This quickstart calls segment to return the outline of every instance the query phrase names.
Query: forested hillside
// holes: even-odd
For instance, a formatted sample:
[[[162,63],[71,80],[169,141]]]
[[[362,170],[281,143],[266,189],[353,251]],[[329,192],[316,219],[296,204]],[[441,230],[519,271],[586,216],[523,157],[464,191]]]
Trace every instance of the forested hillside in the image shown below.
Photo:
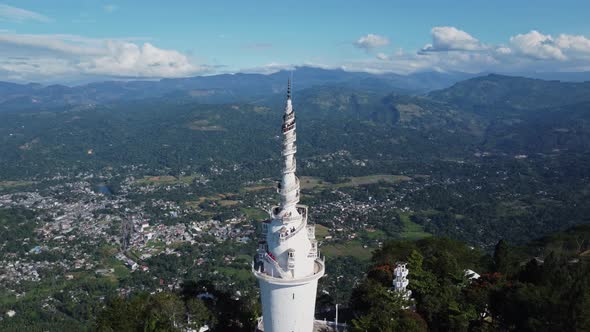
[[[300,171],[302,175],[318,176],[333,182],[343,177],[373,174],[423,174],[436,181],[422,190],[406,196],[411,204],[424,210],[413,213],[412,219],[432,232],[477,242],[484,238],[482,225],[494,233],[493,239],[506,236],[516,240],[575,224],[588,222],[588,185],[590,141],[590,86],[586,83],[566,83],[491,75],[461,82],[447,89],[420,96],[384,94],[341,86],[324,86],[298,91],[294,98],[298,121]],[[41,112],[5,111],[0,114],[0,166],[4,180],[38,181],[42,177],[114,168],[123,171],[131,165],[141,168],[142,174],[173,175],[195,172],[208,173],[213,168],[234,168],[236,172],[230,172],[215,180],[218,187],[239,188],[243,183],[276,176],[278,140],[276,135],[284,96],[280,94],[253,103],[203,104],[166,98],[95,106],[57,108]],[[326,156],[344,150],[348,157],[337,163],[317,162]]]
[[[353,293],[351,307],[353,331],[581,331],[590,329],[589,311],[590,307],[590,260],[588,255],[590,235],[590,226],[580,226],[530,243],[523,247],[512,246],[504,241],[498,242],[492,255],[482,253],[461,243],[445,239],[427,239],[414,242],[390,242],[373,254],[373,265],[366,277]],[[406,303],[398,294],[389,292],[393,270],[397,261],[407,261],[409,272],[408,279],[413,299]],[[474,271],[481,276],[474,278],[468,270]]]

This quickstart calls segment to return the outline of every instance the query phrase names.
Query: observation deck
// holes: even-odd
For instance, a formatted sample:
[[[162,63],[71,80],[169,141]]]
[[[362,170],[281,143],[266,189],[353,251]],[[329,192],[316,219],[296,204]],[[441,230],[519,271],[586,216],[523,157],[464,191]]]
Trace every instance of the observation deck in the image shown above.
[[[315,280],[317,280],[323,276],[325,272],[325,264],[324,259],[320,258],[314,260],[314,273],[307,276],[297,278],[289,277],[286,271],[284,276],[269,275],[260,268],[257,271],[254,264],[252,264],[252,272],[257,279],[261,279],[271,284],[280,285],[296,285],[305,284]]]

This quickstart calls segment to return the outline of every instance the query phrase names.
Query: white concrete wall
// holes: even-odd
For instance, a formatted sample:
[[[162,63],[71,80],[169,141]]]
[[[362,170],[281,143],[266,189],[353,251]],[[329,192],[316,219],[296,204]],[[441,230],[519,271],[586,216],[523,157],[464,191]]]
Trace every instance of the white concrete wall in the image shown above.
[[[284,225],[278,220],[271,222],[267,236],[267,240],[269,251],[273,253],[282,267],[287,270],[288,249],[295,249],[295,263],[296,261],[295,274],[296,278],[308,276],[314,273],[314,258],[307,258],[311,248],[311,243],[307,235],[307,231],[305,227],[294,236],[281,243],[278,237],[278,230],[284,226],[289,228],[299,226],[296,224],[291,225],[287,224]],[[270,265],[264,266],[270,268]]]
[[[264,332],[312,332],[313,326],[316,296],[317,286],[317,279],[301,285],[293,286],[286,286],[273,284],[269,283],[259,278],[260,284],[263,312]]]

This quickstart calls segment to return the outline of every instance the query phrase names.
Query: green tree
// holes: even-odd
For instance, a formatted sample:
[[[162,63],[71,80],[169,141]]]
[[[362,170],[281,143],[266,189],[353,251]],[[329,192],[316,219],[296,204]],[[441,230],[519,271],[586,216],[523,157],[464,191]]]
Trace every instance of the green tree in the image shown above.
[[[500,240],[495,247],[493,258],[495,271],[505,274],[509,272],[511,263],[511,251],[510,247],[506,241]]]
[[[201,327],[208,324],[213,326],[216,324],[216,320],[212,313],[206,305],[201,299],[195,298],[190,298],[185,302],[186,306],[187,321],[188,327],[198,330]]]
[[[183,325],[185,318],[184,304],[178,296],[172,293],[162,292],[151,297],[146,309],[145,316],[145,322],[143,327],[144,331],[154,332],[157,331],[177,331],[179,326]]]
[[[422,255],[416,250],[412,250],[408,258],[408,262],[407,266],[409,270],[408,278],[412,281],[409,284],[409,288],[413,291],[414,297],[420,298],[426,294],[430,293],[433,289],[437,287],[436,277],[431,273],[423,269],[423,263],[424,259]]]
[[[351,306],[357,318],[352,321],[353,327],[352,331],[403,331],[402,326],[406,328],[413,325],[408,322],[401,323],[409,318],[402,314],[409,305],[409,302],[403,298],[400,294],[383,285],[378,281],[371,279],[365,279],[363,282],[353,293]],[[414,332],[420,330],[410,330]]]

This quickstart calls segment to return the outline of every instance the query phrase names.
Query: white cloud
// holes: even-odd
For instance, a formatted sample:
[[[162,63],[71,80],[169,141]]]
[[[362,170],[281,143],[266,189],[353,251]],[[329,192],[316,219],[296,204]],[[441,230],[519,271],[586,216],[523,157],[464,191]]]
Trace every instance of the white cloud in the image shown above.
[[[512,50],[508,47],[500,46],[495,49],[495,52],[500,55],[508,55],[512,53]]]
[[[518,34],[509,38],[508,43],[496,45],[484,43],[466,32],[453,27],[435,27],[431,30],[432,42],[415,53],[407,52],[400,52],[393,54],[378,53],[375,57],[362,60],[352,61],[345,64],[346,70],[364,71],[378,73],[389,72],[402,73],[409,73],[419,71],[458,71],[474,73],[491,71],[505,73],[512,73],[552,71],[588,71],[590,67],[590,39],[581,35],[573,35],[561,34],[557,36],[546,35],[536,31],[523,34]]]
[[[388,52],[378,52],[374,48],[389,45],[387,38],[370,34],[359,39],[354,45],[371,52],[360,59],[352,61],[341,61],[331,58],[310,58],[313,62],[287,63],[278,58],[276,63],[254,64],[241,72],[271,73],[276,71],[293,69],[295,65],[304,65],[329,69],[338,68],[350,71],[364,71],[374,73],[394,72],[404,74],[420,71],[458,71],[474,73],[485,72],[515,73],[549,71],[590,71],[590,39],[584,36],[563,34],[552,36],[536,31],[515,35],[500,44],[487,44],[475,38],[466,32],[452,27],[434,27],[432,31],[432,43],[423,50],[410,51],[401,49]],[[6,30],[0,31],[0,80],[32,81],[51,82],[119,78],[141,78],[184,77],[213,72],[224,72],[221,66],[213,67],[196,63],[195,58],[179,51],[159,48],[150,40],[145,38],[93,39],[75,35],[48,35],[18,34]],[[265,47],[271,45],[255,44],[251,47]]]
[[[441,52],[423,53],[412,53],[396,54],[389,56],[386,60],[378,59],[370,59],[348,62],[343,67],[349,71],[361,71],[373,73],[384,73],[391,72],[401,74],[409,74],[414,72],[427,71],[437,71],[441,72],[450,71],[456,71],[476,73],[491,70],[498,65],[498,60],[489,54],[476,52]]]
[[[519,34],[510,38],[510,44],[515,52],[535,59],[544,60],[565,60],[566,58],[559,46],[555,44],[553,38],[549,35],[545,35],[535,30],[533,30],[525,34]]]
[[[240,70],[240,72],[247,73],[270,74],[283,70],[294,70],[297,66],[293,64],[283,64],[275,62],[272,62],[267,64],[260,66],[253,67]]]
[[[46,23],[54,21],[50,18],[41,14],[31,11],[20,8],[9,6],[4,4],[0,4],[0,21],[10,21],[14,22],[21,23],[25,21],[34,21]]]
[[[371,50],[375,48],[386,46],[390,43],[389,39],[386,37],[374,34],[370,34],[360,37],[356,42],[355,40],[354,45],[359,48],[363,49],[367,51]]]
[[[145,43],[141,46],[133,43],[112,41],[106,41],[106,54],[90,58],[86,61],[81,61],[79,67],[86,73],[117,76],[140,77],[170,77],[189,76],[203,70],[203,68],[196,67],[190,62],[186,56],[176,51],[160,49],[149,43]]]
[[[387,54],[383,53],[379,52],[381,53],[377,53],[376,56],[377,59],[385,61],[389,60],[390,58]]]
[[[556,37],[543,34],[535,30],[525,34],[519,34],[510,38],[510,45],[513,52],[521,56],[540,61],[556,61],[564,65],[570,65],[583,66],[588,69],[590,57],[590,40],[584,36],[580,35],[575,35],[561,34]]]
[[[0,72],[7,77],[20,77],[24,80],[35,80],[42,81],[56,77],[93,75],[104,77],[136,77],[140,78],[185,77],[209,71],[209,66],[195,64],[185,55],[175,50],[161,49],[147,42],[142,44],[124,39],[95,39],[72,35],[44,35],[0,34],[0,53],[5,54],[0,60]]]
[[[22,48],[44,53],[49,52],[53,52],[74,55],[98,55],[105,51],[101,47],[102,40],[86,38],[74,35],[57,34],[51,35],[16,34],[7,33],[5,34],[0,34],[0,49],[6,48],[5,52],[23,53]]]
[[[581,56],[586,57],[590,56],[590,39],[587,38],[581,35],[574,35],[560,34],[555,40],[555,45],[571,57]]]
[[[453,27],[445,26],[435,27],[431,30],[432,44],[428,44],[423,47],[422,51],[426,52],[445,51],[478,51],[485,50],[486,46],[482,44],[479,40],[475,38],[466,32]]]

